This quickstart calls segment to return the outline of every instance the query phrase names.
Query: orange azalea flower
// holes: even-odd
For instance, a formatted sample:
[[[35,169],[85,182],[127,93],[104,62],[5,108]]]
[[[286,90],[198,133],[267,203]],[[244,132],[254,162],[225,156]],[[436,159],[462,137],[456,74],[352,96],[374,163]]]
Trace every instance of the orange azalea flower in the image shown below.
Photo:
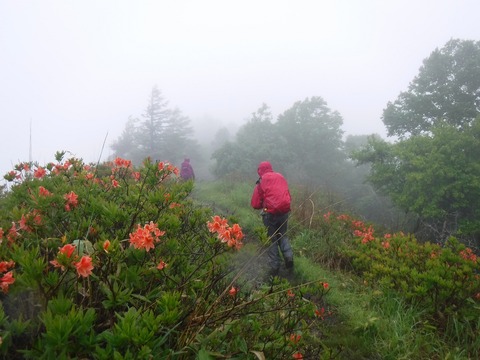
[[[90,256],[82,256],[82,257],[79,262],[73,263],[77,270],[78,275],[83,277],[87,277],[92,274],[93,267],[92,262],[92,260]]]
[[[287,296],[291,298],[295,297],[295,295],[289,288],[287,291]]]
[[[168,266],[168,264],[166,264],[162,259],[162,262],[161,260],[157,266],[157,269],[160,270],[162,270]]]
[[[225,219],[217,215],[216,215],[212,217],[212,221],[211,222],[207,222],[207,226],[210,232],[215,233],[213,232],[218,232],[222,229],[223,229],[228,225],[228,221]]]
[[[35,225],[41,225],[42,221],[42,219],[40,211],[36,209],[34,209],[30,215],[31,216],[33,216],[33,221]]]
[[[384,241],[381,243],[382,245],[385,249],[389,249],[390,247],[390,243],[388,241]]]
[[[357,221],[352,221],[352,226],[353,228],[365,230],[365,226],[363,222],[359,220],[355,220]]]
[[[466,248],[465,250],[460,251],[460,255],[463,259],[473,261],[471,262],[475,262],[477,261],[477,257],[476,256],[470,248]]]
[[[33,231],[31,227],[27,225],[27,219],[23,213],[19,222],[19,229],[27,232],[31,232]]]
[[[139,181],[141,176],[140,172],[133,172],[132,175],[135,180],[135,181]]]
[[[108,253],[108,250],[111,244],[109,240],[106,240],[103,244],[103,248],[106,253]]]
[[[299,334],[295,334],[291,333],[289,338],[290,342],[295,345],[296,344],[300,341],[301,337],[301,335]]]
[[[302,353],[298,352],[297,352],[292,355],[293,359],[303,359],[303,357]]]
[[[144,230],[143,233],[144,236],[143,237],[141,243],[143,248],[148,252],[155,247],[154,245],[155,241],[154,238],[151,233]]]
[[[30,167],[29,163],[25,163],[27,162],[23,163],[23,168],[26,172],[30,171]]]
[[[223,243],[227,243],[228,247],[233,247],[239,250],[243,245],[242,240],[244,236],[240,226],[237,224],[235,224],[231,227],[228,226],[228,221],[220,216],[213,216],[211,222],[207,222],[207,227],[211,233],[218,233],[217,238]]]
[[[64,195],[63,198],[68,201],[67,202],[68,205],[77,206],[78,204],[78,195],[76,194],[72,191],[68,192],[70,193]]]
[[[322,283],[322,284],[324,288],[325,289],[329,289],[329,284],[325,282]]]
[[[44,168],[40,167],[38,167],[34,172],[34,177],[39,179],[43,178],[46,174],[46,170]]]
[[[15,264],[15,262],[13,261],[4,261],[0,262],[0,273],[4,273],[8,271],[8,269],[12,268]]]
[[[12,243],[18,238],[20,234],[18,232],[16,227],[15,222],[12,222],[12,226],[9,230],[8,233],[7,238],[10,243]]]
[[[63,254],[68,258],[70,258],[74,251],[75,251],[76,247],[75,245],[71,244],[67,244],[60,248],[59,249],[59,253]]]
[[[230,290],[229,291],[229,295],[233,297],[235,297],[238,291],[238,289],[233,286],[232,286]]]
[[[154,248],[154,243],[161,241],[158,239],[166,233],[160,230],[155,223],[151,222],[143,227],[143,228],[138,224],[137,229],[134,233],[129,234],[130,239],[130,243],[134,248],[139,249],[144,249],[148,252],[149,250]]]
[[[170,165],[168,170],[176,176],[179,176],[180,172],[179,168],[175,167],[177,166],[171,165]]]
[[[115,189],[116,188],[120,186],[117,180],[113,179],[112,181],[112,185]]]
[[[39,186],[39,195],[43,197],[51,196],[52,194],[51,192],[42,186]]]
[[[9,288],[9,285],[13,284],[15,281],[15,279],[13,277],[13,272],[11,271],[5,274],[4,274],[2,278],[0,278],[0,288],[3,293],[7,293]]]
[[[359,230],[354,230],[354,231],[353,235],[357,237],[361,237],[363,234],[363,232]]]
[[[349,220],[349,216],[345,214],[340,214],[342,215],[337,216],[337,219],[341,221],[347,221]]]
[[[144,228],[149,231],[154,233],[157,237],[163,236],[165,233],[165,231],[161,231],[153,221],[150,221],[150,223],[145,225],[145,227]]]
[[[231,233],[234,238],[238,241],[243,239],[244,235],[241,228],[238,224],[234,224],[231,228]]]
[[[9,172],[8,173],[5,178],[5,179],[9,181],[13,181],[15,179],[21,179],[21,174],[13,170]]]
[[[127,168],[131,167],[131,162],[130,160],[126,160],[119,157],[117,157],[114,161],[115,166],[120,167]]]

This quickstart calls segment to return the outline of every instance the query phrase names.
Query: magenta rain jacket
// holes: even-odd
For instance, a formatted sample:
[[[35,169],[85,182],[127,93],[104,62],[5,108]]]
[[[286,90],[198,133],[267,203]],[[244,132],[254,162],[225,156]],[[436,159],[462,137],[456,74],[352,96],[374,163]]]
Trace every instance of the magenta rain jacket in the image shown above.
[[[258,169],[258,174],[260,177],[260,182],[255,186],[251,201],[251,206],[255,209],[262,209],[268,213],[277,214],[283,214],[290,211],[291,198],[287,181],[280,173],[274,172],[269,161],[264,161],[259,164]]]

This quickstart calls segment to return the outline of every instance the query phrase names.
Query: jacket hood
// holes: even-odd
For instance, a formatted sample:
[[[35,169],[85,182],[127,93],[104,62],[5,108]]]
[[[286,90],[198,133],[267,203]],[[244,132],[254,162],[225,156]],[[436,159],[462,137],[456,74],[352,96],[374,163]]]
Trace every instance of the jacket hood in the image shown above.
[[[264,175],[265,173],[269,172],[273,172],[272,166],[269,161],[265,161],[260,163],[257,170],[258,174],[260,177]]]

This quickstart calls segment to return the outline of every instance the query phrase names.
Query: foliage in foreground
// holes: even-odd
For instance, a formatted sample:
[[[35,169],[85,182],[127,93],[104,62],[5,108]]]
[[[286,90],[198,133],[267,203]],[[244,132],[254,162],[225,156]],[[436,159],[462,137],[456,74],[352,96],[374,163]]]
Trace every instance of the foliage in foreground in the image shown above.
[[[57,153],[56,162],[41,166],[29,163],[20,164],[4,177],[12,182],[11,190],[0,203],[0,291],[0,353],[5,358],[86,358],[105,359],[190,358],[195,354],[203,358],[265,358],[272,359],[319,357],[323,351],[321,336],[312,336],[312,330],[321,335],[322,313],[316,306],[328,288],[324,283],[313,282],[290,288],[286,281],[276,281],[266,284],[250,279],[246,271],[257,259],[251,256],[241,264],[232,260],[241,252],[243,233],[239,225],[219,216],[212,216],[208,209],[196,207],[187,198],[194,184],[178,181],[176,168],[166,163],[153,163],[147,159],[140,168],[134,168],[129,161],[118,158],[112,163],[96,166],[84,164],[80,159],[63,159],[64,153]],[[315,303],[303,297],[307,293],[319,301]]]

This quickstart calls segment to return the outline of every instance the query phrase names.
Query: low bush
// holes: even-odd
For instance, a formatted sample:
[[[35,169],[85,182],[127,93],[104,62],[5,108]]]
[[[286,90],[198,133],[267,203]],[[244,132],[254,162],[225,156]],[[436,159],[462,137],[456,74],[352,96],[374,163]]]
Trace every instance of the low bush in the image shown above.
[[[323,326],[317,305],[327,290],[323,283],[314,282],[291,287],[286,281],[260,282],[253,286],[247,272],[259,260],[254,256],[246,257],[242,265],[237,262],[244,242],[242,228],[229,217],[214,216],[209,208],[196,206],[188,198],[195,184],[177,179],[178,169],[167,163],[156,163],[146,159],[141,167],[135,169],[129,161],[118,158],[106,164],[84,164],[80,158],[64,159],[66,153],[57,153],[55,161],[44,166],[22,162],[4,177],[11,182],[10,189],[0,201],[0,354],[5,358],[47,359],[56,358],[130,359],[168,358],[172,359],[209,358],[275,359],[317,357],[329,350],[322,343],[322,336],[311,336],[311,330],[318,334]],[[307,300],[306,292],[317,301]]]

